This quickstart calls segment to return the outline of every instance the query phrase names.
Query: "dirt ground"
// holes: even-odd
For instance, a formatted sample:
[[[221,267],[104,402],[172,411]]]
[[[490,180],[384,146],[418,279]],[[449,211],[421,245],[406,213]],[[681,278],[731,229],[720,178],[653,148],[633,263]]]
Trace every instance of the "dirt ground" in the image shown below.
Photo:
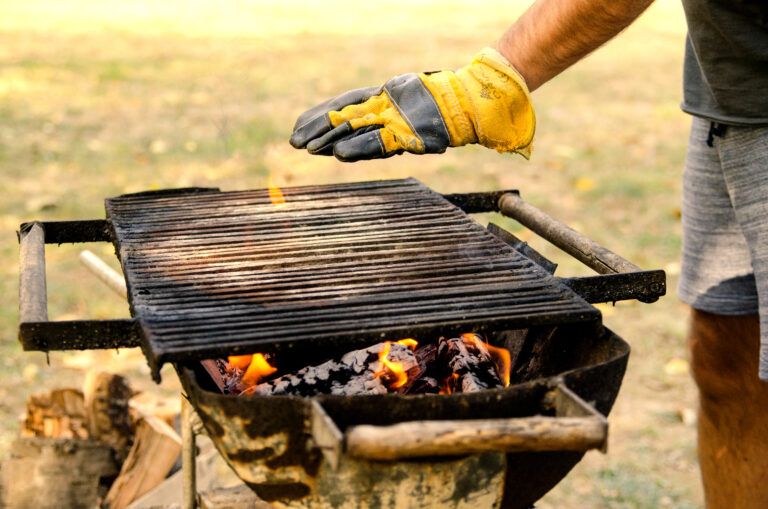
[[[394,0],[383,5],[344,1],[309,2],[180,0],[119,2],[29,0],[0,3],[0,321],[0,459],[18,432],[17,420],[29,393],[61,386],[78,386],[85,370],[94,365],[128,374],[135,387],[151,395],[172,396],[178,391],[172,371],[165,371],[161,387],[151,383],[142,356],[135,351],[71,353],[23,353],[16,340],[18,247],[15,232],[21,221],[102,218],[104,197],[135,191],[190,186],[220,187],[224,190],[412,177],[443,193],[518,188],[527,200],[643,267],[667,269],[669,294],[651,306],[634,302],[601,307],[605,323],[633,346],[628,372],[610,421],[609,454],[591,453],[536,507],[643,508],[701,506],[694,428],[695,393],[688,371],[684,341],[687,310],[675,297],[680,245],[680,187],[689,119],[679,110],[684,23],[679,1],[661,0],[622,36],[533,94],[539,125],[531,161],[474,146],[451,150],[442,156],[401,156],[382,161],[345,164],[292,149],[287,142],[295,119],[305,108],[348,89],[379,84],[403,72],[459,67],[498,36],[528,2],[491,0],[478,3]],[[117,267],[110,245],[47,247],[50,316],[55,319],[125,317],[128,307],[79,265],[76,254],[86,246]],[[501,223],[560,264],[557,275],[582,275],[590,272],[503,217],[479,217]]]

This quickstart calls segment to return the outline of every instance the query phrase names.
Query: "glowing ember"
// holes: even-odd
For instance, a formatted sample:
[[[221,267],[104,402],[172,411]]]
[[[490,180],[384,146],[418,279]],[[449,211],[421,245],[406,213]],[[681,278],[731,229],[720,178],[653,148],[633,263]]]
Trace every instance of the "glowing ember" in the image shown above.
[[[401,387],[407,382],[408,378],[402,364],[398,362],[392,362],[387,358],[389,354],[392,342],[386,341],[383,348],[379,353],[379,359],[385,369],[378,373],[377,376],[382,376],[387,370],[394,380],[387,385],[391,389],[395,389]],[[411,347],[407,343],[406,346]]]
[[[418,342],[415,340],[410,338],[406,338],[398,341],[395,343],[400,344],[406,346],[414,352],[418,345]]]
[[[254,354],[252,359],[246,371],[243,376],[241,381],[246,387],[256,385],[264,378],[276,372],[277,368],[272,367],[267,361],[263,354]]]
[[[493,346],[488,343],[481,340],[479,335],[471,333],[466,333],[462,334],[462,338],[471,342],[478,342],[483,344],[490,354],[495,367],[505,387],[509,386],[510,380],[511,358],[508,349]]]
[[[247,368],[251,362],[253,356],[250,354],[247,355],[229,356],[228,359],[229,364],[239,369],[243,370]]]

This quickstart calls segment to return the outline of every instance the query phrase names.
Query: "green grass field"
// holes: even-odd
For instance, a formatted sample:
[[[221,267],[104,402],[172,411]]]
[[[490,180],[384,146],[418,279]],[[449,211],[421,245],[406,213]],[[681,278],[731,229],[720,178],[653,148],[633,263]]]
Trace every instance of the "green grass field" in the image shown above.
[[[531,161],[472,146],[435,156],[403,156],[381,161],[345,164],[292,149],[287,142],[296,116],[317,102],[353,87],[377,85],[402,72],[458,67],[498,37],[528,2],[495,0],[478,3],[394,0],[383,5],[348,1],[215,1],[117,2],[30,0],[0,3],[0,335],[0,458],[18,431],[17,419],[30,392],[79,384],[85,368],[95,364],[127,373],[137,388],[168,395],[176,390],[173,374],[167,371],[162,387],[152,385],[142,357],[135,352],[52,353],[49,366],[43,354],[23,353],[16,340],[18,250],[15,231],[21,221],[102,218],[103,198],[127,192],[185,186],[215,186],[226,190],[395,178],[414,176],[441,193],[518,188],[527,200],[645,268],[668,270],[670,294],[655,304],[625,303],[602,307],[605,323],[634,346],[628,372],[611,419],[609,454],[592,453],[536,507],[643,508],[701,506],[693,424],[679,417],[696,407],[695,392],[685,362],[686,309],[674,297],[680,245],[680,186],[689,119],[679,110],[684,23],[679,1],[660,0],[627,32],[533,94],[539,125]],[[126,317],[128,307],[78,264],[79,246],[48,246],[49,304],[51,318]],[[559,275],[581,275],[589,272],[507,220],[495,218],[561,264]],[[86,246],[114,263],[110,245]]]

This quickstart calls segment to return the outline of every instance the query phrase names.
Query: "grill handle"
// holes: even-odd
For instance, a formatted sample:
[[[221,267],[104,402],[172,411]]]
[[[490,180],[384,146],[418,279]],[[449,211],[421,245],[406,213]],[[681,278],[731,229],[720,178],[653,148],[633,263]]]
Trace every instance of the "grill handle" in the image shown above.
[[[664,270],[653,270],[645,271],[636,265],[597,243],[523,200],[517,193],[506,192],[502,194],[497,203],[499,212],[517,221],[521,224],[597,272],[599,276],[578,277],[561,279],[564,283],[590,303],[607,302],[630,299],[637,299],[645,303],[655,302],[666,293],[666,276]]]
[[[39,222],[23,224],[19,234],[20,257],[19,304],[19,322],[43,322],[48,321],[45,253],[45,236],[43,228]]]
[[[141,346],[141,336],[139,328],[134,319],[48,321],[45,251],[45,243],[84,242],[108,240],[106,221],[94,221],[40,222],[36,221],[22,224],[18,233],[20,249],[19,300],[19,339],[24,350],[40,351],[76,349],[105,349]]]
[[[344,435],[347,455],[369,460],[396,460],[408,458],[443,456],[452,456],[490,452],[586,451],[592,449],[601,449],[604,453],[607,441],[608,424],[605,417],[590,406],[564,385],[560,384],[546,396],[543,406],[555,411],[555,416],[538,416],[475,420],[448,420],[414,421],[385,426],[361,425],[350,427]]]
[[[502,214],[515,220],[594,270],[601,274],[641,272],[641,268],[597,243],[525,201],[518,194],[506,193],[500,197],[498,204],[499,210]]]

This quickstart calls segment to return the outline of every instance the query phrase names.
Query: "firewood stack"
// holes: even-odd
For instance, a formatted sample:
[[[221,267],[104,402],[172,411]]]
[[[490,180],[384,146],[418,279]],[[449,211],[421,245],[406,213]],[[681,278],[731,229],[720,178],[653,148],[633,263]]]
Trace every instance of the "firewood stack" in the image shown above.
[[[122,509],[164,480],[181,452],[181,439],[166,422],[144,412],[129,401],[134,394],[125,378],[119,375],[96,371],[88,373],[83,389],[57,389],[30,397],[22,423],[21,436],[14,442],[9,459],[4,462],[0,471],[0,507],[11,509],[33,508],[40,509],[91,509],[95,507],[106,509]]]

